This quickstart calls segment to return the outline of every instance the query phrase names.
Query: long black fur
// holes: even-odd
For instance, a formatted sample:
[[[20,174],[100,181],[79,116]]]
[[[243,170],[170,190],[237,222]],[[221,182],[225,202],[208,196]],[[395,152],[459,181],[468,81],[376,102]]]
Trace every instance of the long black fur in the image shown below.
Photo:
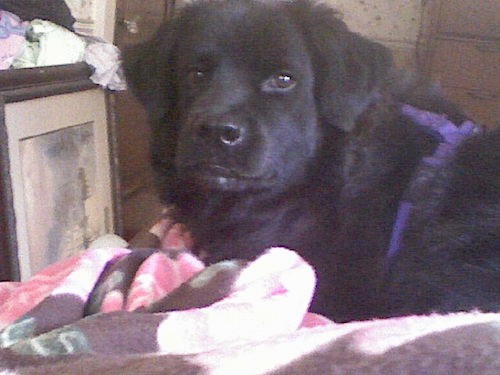
[[[402,102],[446,115],[458,125],[467,117],[433,89],[407,82],[395,71],[389,50],[350,31],[331,8],[305,0],[276,2],[213,0],[186,5],[175,18],[165,24],[151,41],[125,52],[125,69],[132,89],[148,110],[152,126],[152,160],[163,203],[175,205],[177,220],[187,224],[194,236],[197,252],[207,253],[209,263],[229,258],[253,258],[270,246],[285,246],[297,251],[316,268],[319,281],[312,309],[340,321],[398,315],[475,309],[500,310],[499,280],[500,217],[499,131],[472,138],[464,144],[453,161],[430,179],[428,194],[419,200],[404,239],[404,245],[390,268],[386,269],[386,252],[399,201],[422,157],[432,154],[437,144],[435,137],[400,112]],[[280,88],[279,74],[291,77],[296,86]]]

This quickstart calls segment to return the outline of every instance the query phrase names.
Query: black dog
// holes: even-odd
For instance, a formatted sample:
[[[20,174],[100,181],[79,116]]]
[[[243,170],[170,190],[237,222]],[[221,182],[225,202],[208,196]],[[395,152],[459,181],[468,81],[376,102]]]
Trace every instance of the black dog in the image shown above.
[[[340,321],[436,311],[493,310],[500,309],[499,276],[500,219],[499,132],[473,136],[457,149],[453,156],[433,164],[430,160],[440,153],[444,135],[414,119],[415,107],[445,115],[459,126],[467,118],[438,95],[397,78],[387,49],[348,30],[331,9],[306,1],[199,1],[182,9],[179,15],[162,27],[153,40],[126,53],[126,71],[132,88],[149,112],[154,134],[152,142],[153,161],[163,202],[176,205],[177,220],[188,225],[196,241],[196,251],[207,253],[209,263],[230,258],[253,258],[267,248],[280,245],[296,250],[316,268],[319,281],[312,309]]]

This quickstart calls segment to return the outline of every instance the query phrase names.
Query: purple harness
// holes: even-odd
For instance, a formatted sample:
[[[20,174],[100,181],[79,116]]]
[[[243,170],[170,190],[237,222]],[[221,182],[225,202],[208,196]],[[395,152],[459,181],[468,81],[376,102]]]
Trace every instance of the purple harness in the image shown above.
[[[457,126],[447,119],[446,115],[442,115],[418,109],[409,105],[402,105],[402,113],[412,119],[419,125],[428,128],[436,137],[440,142],[433,155],[423,158],[418,166],[410,184],[406,190],[401,201],[400,201],[390,241],[386,255],[387,264],[397,255],[401,248],[403,236],[413,209],[413,201],[415,198],[415,192],[422,188],[421,184],[430,179],[426,178],[429,174],[430,170],[435,171],[448,163],[455,153],[459,145],[465,140],[471,136],[481,131],[480,127],[470,121],[466,121],[459,126]]]

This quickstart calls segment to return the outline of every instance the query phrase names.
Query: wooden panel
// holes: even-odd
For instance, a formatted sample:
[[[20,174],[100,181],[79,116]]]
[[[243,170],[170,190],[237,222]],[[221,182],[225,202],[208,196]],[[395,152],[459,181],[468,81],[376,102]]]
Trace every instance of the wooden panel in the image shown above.
[[[147,1],[129,0],[122,0],[117,3],[115,42],[118,46],[123,47],[127,45],[136,44],[150,38],[158,28],[158,27],[167,16],[168,6],[167,4],[174,3],[166,0],[151,0]],[[130,22],[134,23],[134,27],[130,28]]]
[[[477,122],[490,128],[500,128],[500,95],[490,94],[483,91],[476,91],[476,90],[445,87],[444,89],[446,93],[451,99],[460,104],[465,111]]]
[[[436,81],[441,82],[443,86],[458,87],[468,89],[484,90],[491,93],[498,93],[500,88],[500,43],[496,42],[490,42],[463,40],[446,39],[438,39],[433,60],[432,78]]]
[[[11,195],[10,187],[6,182],[4,177],[8,171],[8,161],[5,159],[8,153],[5,147],[1,147],[0,150],[0,281],[13,280],[19,280],[19,272],[13,273],[13,271],[19,269],[17,264],[12,264],[12,262],[16,257],[15,249],[12,249],[11,243],[12,241],[11,237],[12,225],[9,221],[8,218],[11,213],[10,201]],[[3,125],[4,119],[4,104],[3,99],[0,95],[0,136],[4,139],[6,138],[7,134]]]
[[[6,103],[14,102],[48,96],[55,94],[68,93],[98,87],[88,79],[92,71],[87,64],[83,63],[22,69],[16,69],[0,71],[0,92]]]
[[[441,2],[441,7],[439,27],[439,32],[443,34],[451,34],[460,35],[468,37],[474,36],[488,38],[494,38],[498,39],[500,36],[500,0],[446,0]]]
[[[149,170],[150,164],[150,155],[149,148],[150,130],[143,107],[133,98],[129,92],[113,93],[117,104],[120,105],[120,111],[116,112],[116,120],[118,124],[117,145],[120,162],[120,175],[122,180],[123,194],[127,195],[127,191],[136,185],[141,185],[145,183],[144,177],[150,174]],[[129,123],[129,126],[122,125]]]
[[[113,110],[116,121],[121,194],[121,200],[120,204],[122,212],[121,225],[121,235],[128,239],[132,237],[140,230],[144,229],[152,220],[157,218],[158,210],[162,208],[157,201],[156,194],[153,186],[149,147],[150,131],[145,110],[129,91],[113,94]],[[147,1],[133,0],[118,0],[117,5],[117,20],[115,38],[115,43],[123,49],[130,45],[149,39],[152,35],[173,10],[175,0],[151,0]],[[135,22],[136,28],[131,28],[130,22]]]

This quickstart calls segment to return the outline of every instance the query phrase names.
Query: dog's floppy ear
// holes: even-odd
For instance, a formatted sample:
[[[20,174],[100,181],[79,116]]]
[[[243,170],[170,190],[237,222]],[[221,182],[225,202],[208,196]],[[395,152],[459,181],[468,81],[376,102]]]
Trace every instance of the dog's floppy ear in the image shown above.
[[[292,9],[293,17],[302,29],[311,52],[315,74],[315,92],[319,105],[320,114],[326,122],[348,131],[354,127],[356,118],[372,103],[393,66],[391,54],[388,49],[380,44],[369,40],[353,32],[349,31],[345,23],[339,19],[336,12],[328,6],[312,2],[308,0],[298,0],[289,4]]]
[[[173,20],[162,25],[153,37],[149,41],[126,48],[123,53],[123,63],[125,74],[129,88],[144,106],[152,118],[156,119],[163,118],[166,114],[175,95],[176,89],[173,70],[173,59],[176,36],[176,22]]]

